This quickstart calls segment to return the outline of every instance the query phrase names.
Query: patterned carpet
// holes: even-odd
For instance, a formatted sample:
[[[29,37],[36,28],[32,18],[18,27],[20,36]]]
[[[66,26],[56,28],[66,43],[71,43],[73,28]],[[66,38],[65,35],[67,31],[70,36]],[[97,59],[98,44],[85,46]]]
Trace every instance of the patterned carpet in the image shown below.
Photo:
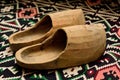
[[[112,2],[108,4],[107,3],[101,4],[97,6],[90,6],[84,1],[86,0],[60,0],[52,2],[54,0],[1,0],[0,3],[0,80],[120,80],[120,9],[120,5]],[[51,12],[55,12],[68,9],[73,9],[75,8],[79,8],[83,9],[85,16],[86,20],[86,24],[97,23],[101,23],[105,25],[104,27],[106,31],[107,39],[106,51],[104,53],[98,60],[91,63],[78,66],[65,69],[53,70],[40,70],[42,71],[36,70],[31,70],[25,69],[17,65],[15,59],[14,54],[11,50],[9,46],[8,38],[11,34],[21,30],[27,29],[27,28],[32,26],[33,25],[45,15]]]

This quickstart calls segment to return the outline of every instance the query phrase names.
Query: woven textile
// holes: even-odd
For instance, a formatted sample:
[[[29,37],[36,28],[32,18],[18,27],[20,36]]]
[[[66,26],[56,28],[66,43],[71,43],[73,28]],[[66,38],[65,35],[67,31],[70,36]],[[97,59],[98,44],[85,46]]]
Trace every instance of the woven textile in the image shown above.
[[[96,6],[89,6],[85,0],[35,0],[1,0],[0,3],[0,80],[120,80],[120,9],[119,4],[112,2],[108,4],[106,3],[100,4]],[[106,32],[107,38],[107,42],[106,49],[104,53],[97,61],[91,62],[91,63],[73,67],[69,68],[53,70],[31,70],[25,69],[16,64],[15,56],[13,52],[11,50],[9,46],[8,37],[12,34],[18,31],[27,29],[28,28],[32,26],[38,21],[45,15],[49,13],[70,9],[76,9],[74,8],[79,8],[83,9],[85,16],[86,20],[86,24],[96,23],[100,23],[104,24],[104,27]]]

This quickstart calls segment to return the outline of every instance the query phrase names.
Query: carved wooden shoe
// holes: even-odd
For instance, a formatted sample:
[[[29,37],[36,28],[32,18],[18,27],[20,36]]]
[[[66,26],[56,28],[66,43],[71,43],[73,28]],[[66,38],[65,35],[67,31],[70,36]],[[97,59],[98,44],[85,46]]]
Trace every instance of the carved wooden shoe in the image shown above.
[[[33,69],[52,69],[65,68],[79,65],[89,63],[89,62],[97,60],[104,52],[106,44],[106,34],[104,29],[102,25],[100,24],[96,24],[92,25],[77,25],[69,27],[65,27],[61,29],[58,29],[53,35],[48,38],[43,42],[41,44],[37,44],[25,47],[17,51],[15,55],[17,63],[21,66],[26,68]]]
[[[83,12],[81,9],[76,9],[74,10],[69,10],[53,13],[49,14],[45,16],[42,20],[37,23],[36,24],[36,25],[29,29],[15,33],[9,37],[10,46],[13,51],[16,51],[21,48],[27,46],[42,42],[44,40],[48,37],[59,28],[61,27],[65,27],[73,25],[76,25],[85,24],[85,20]]]

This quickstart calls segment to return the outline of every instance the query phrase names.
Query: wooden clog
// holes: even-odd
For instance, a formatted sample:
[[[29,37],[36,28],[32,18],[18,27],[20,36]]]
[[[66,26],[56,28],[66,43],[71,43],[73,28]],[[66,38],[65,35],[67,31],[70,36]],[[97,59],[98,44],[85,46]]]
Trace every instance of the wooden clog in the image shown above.
[[[59,28],[61,27],[65,27],[73,25],[76,25],[85,24],[85,20],[83,12],[81,9],[75,9],[73,10],[69,10],[53,13],[49,14],[44,17],[41,21],[37,22],[35,26],[34,26],[29,29],[22,31],[12,34],[9,38],[10,46],[13,51],[16,51],[21,48],[27,46],[42,42],[44,40],[47,38],[54,32]]]
[[[31,69],[41,69],[39,70],[46,69],[52,69],[65,68],[79,65],[84,64],[97,60],[104,52],[106,44],[106,34],[104,29],[102,25],[100,24],[96,24],[92,25],[76,25],[68,27],[65,27],[61,29],[58,29],[53,35],[48,38],[43,42],[42,43],[29,46],[23,48],[17,51],[15,55],[17,63],[18,64],[23,67]]]

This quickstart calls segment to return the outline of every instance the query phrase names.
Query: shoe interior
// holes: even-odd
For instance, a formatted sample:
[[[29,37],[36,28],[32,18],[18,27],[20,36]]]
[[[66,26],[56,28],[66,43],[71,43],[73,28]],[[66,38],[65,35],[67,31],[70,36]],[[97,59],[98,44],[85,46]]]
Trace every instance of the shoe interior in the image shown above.
[[[50,17],[49,16],[45,16],[39,23],[39,24],[34,26],[37,26],[29,30],[26,30],[19,34],[16,34],[14,37],[14,41],[16,42],[20,42],[20,43],[24,42],[28,42],[33,41],[39,39],[44,36],[47,32],[49,32],[52,27],[52,22]]]
[[[67,37],[65,32],[61,29],[57,31],[53,37],[47,40],[44,44],[35,46],[33,47],[31,47],[27,49],[22,52],[21,57],[22,57],[24,61],[32,63],[43,63],[52,61],[59,57],[61,52],[63,52],[65,50],[67,43]]]

